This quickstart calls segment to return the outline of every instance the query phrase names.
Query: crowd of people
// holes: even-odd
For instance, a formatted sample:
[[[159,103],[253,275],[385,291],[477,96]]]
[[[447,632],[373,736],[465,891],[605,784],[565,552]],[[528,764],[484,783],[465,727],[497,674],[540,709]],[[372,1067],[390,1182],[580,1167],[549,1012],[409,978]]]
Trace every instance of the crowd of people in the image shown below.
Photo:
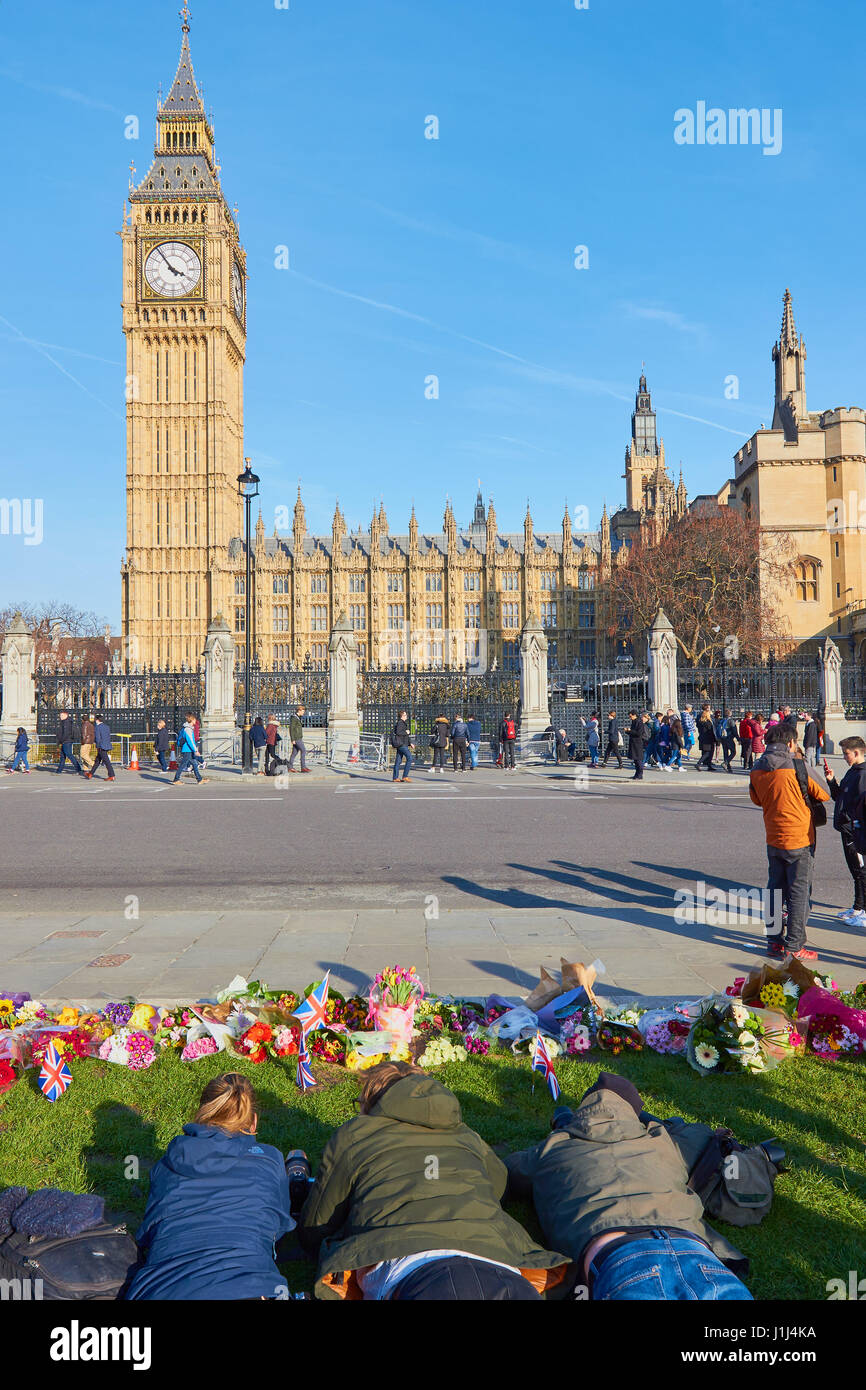
[[[443,714],[436,716],[427,739],[429,748],[432,752],[432,771],[434,775],[444,775],[449,744],[454,772],[477,771],[482,741],[482,724],[475,713],[467,719],[461,713],[452,719]],[[415,765],[417,746],[406,709],[400,710],[388,742],[394,751],[392,781],[411,781],[410,773]],[[505,770],[515,770],[515,753],[518,729],[517,721],[509,710],[500,721],[494,742],[495,764]]]
[[[250,1080],[237,1073],[222,1074],[207,1084],[196,1115],[151,1170],[149,1199],[137,1240],[140,1259],[124,1294],[129,1300],[278,1299],[290,1296],[277,1264],[279,1241],[296,1228],[302,1250],[317,1263],[315,1297],[324,1299],[421,1301],[536,1301],[542,1297],[605,1300],[751,1300],[740,1276],[748,1264],[738,1250],[708,1225],[694,1175],[696,1125],[650,1116],[631,1081],[603,1072],[572,1109],[558,1108],[547,1137],[502,1161],[462,1118],[459,1101],[438,1079],[409,1062],[384,1062],[367,1072],[355,1115],[327,1140],[315,1180],[301,1150],[285,1156],[261,1139],[256,1099]],[[501,1205],[508,1196],[533,1200],[545,1244],[541,1247]]]

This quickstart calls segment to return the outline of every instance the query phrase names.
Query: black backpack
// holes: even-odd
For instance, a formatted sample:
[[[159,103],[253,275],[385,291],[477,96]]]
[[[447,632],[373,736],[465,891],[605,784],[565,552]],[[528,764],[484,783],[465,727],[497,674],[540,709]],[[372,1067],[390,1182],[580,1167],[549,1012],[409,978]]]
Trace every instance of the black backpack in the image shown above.
[[[813,797],[808,790],[808,773],[804,759],[794,758],[793,761],[796,778],[805,802],[810,809],[814,826],[823,826],[827,824],[826,803]]]
[[[19,1298],[41,1301],[73,1300],[116,1301],[138,1263],[137,1247],[124,1226],[105,1222],[74,1236],[32,1236],[17,1231],[0,1242],[0,1280],[6,1290],[17,1290]]]

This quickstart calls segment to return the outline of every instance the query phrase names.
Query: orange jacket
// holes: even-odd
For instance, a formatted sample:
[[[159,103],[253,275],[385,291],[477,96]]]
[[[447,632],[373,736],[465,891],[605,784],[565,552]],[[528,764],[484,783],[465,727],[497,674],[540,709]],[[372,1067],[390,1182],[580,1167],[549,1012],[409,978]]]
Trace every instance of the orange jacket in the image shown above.
[[[815,831],[810,810],[802,795],[791,758],[786,749],[782,755],[775,752],[779,745],[773,745],[771,750],[761,757],[750,774],[750,799],[763,810],[767,846],[791,851],[815,844]],[[808,787],[810,795],[822,801],[830,800],[829,793],[809,776]]]

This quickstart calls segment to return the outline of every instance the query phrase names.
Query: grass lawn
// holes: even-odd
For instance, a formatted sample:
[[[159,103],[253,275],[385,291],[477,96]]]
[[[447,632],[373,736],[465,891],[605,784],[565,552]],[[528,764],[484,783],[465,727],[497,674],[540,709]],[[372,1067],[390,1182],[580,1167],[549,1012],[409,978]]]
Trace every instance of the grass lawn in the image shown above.
[[[788,1152],[792,1167],[778,1178],[773,1213],[757,1228],[718,1227],[751,1258],[750,1288],[756,1299],[826,1299],[826,1280],[863,1269],[866,1246],[866,1065],[856,1059],[825,1064],[811,1058],[797,1059],[763,1075],[698,1077],[682,1060],[643,1053],[612,1059],[556,1062],[564,1101],[575,1101],[603,1068],[617,1070],[638,1085],[648,1109],[663,1118],[673,1115],[730,1127],[744,1144],[777,1135]],[[148,1169],[195,1111],[200,1091],[214,1074],[245,1065],[220,1053],[189,1065],[172,1053],[160,1057],[149,1072],[137,1073],[97,1060],[72,1061],[74,1085],[54,1106],[39,1093],[33,1069],[0,1098],[0,1187],[15,1184],[100,1192],[110,1211],[128,1221],[132,1232],[145,1207]],[[502,1155],[539,1139],[546,1130],[553,1110],[548,1091],[538,1079],[532,1093],[528,1059],[502,1054],[446,1066],[434,1073],[459,1096],[465,1119]],[[285,1151],[301,1146],[316,1164],[331,1130],[351,1117],[359,1082],[343,1069],[313,1063],[321,1086],[303,1098],[294,1085],[294,1066],[269,1061],[258,1067],[246,1065],[261,1103],[261,1138]],[[282,1267],[292,1290],[312,1289],[315,1268],[298,1255]],[[541,1240],[531,1207],[513,1204],[509,1210]]]

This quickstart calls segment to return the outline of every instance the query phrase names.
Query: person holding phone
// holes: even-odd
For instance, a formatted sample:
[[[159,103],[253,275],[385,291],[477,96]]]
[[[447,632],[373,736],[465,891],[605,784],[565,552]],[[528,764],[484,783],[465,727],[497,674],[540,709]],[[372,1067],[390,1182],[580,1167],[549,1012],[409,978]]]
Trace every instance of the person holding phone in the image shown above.
[[[841,782],[837,780],[825,757],[822,761],[827,782],[834,803],[833,826],[841,833],[843,853],[854,884],[854,903],[852,908],[838,914],[838,919],[848,924],[866,928],[866,832],[866,742],[857,735],[841,739],[840,744],[848,769]]]

